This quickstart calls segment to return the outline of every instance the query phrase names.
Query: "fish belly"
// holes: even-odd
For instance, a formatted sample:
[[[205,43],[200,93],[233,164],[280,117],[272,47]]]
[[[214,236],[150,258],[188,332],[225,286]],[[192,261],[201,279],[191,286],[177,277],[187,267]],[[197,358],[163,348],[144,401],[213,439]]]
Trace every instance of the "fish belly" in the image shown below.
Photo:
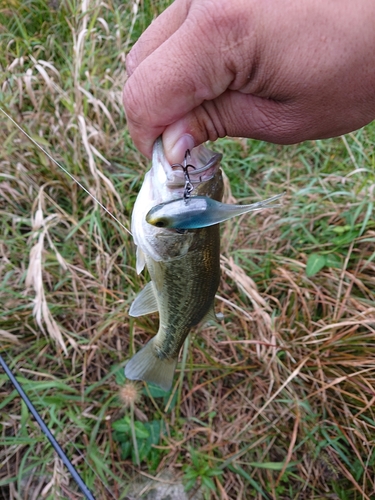
[[[156,300],[159,312],[159,329],[157,335],[150,341],[130,360],[125,369],[125,374],[129,379],[142,380],[156,384],[167,390],[172,386],[174,373],[181,347],[191,328],[196,325],[206,317],[214,317],[213,308],[214,298],[219,284],[220,268],[219,227],[213,226],[196,231],[196,240],[189,252],[182,257],[165,262],[158,262],[146,257],[146,263],[151,277]]]

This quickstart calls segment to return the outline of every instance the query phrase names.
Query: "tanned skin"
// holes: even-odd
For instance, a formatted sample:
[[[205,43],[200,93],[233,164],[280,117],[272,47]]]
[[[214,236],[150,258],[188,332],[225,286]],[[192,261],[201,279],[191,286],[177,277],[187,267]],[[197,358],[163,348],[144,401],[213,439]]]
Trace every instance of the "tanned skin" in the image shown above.
[[[256,0],[176,0],[146,30],[132,49],[127,58],[128,79],[124,88],[123,98],[131,136],[141,152],[150,158],[154,140],[162,133],[167,159],[172,163],[180,162],[186,150],[203,142],[225,136],[241,136],[283,144],[290,144],[306,140],[333,137],[358,129],[375,119],[375,2],[370,0]]]

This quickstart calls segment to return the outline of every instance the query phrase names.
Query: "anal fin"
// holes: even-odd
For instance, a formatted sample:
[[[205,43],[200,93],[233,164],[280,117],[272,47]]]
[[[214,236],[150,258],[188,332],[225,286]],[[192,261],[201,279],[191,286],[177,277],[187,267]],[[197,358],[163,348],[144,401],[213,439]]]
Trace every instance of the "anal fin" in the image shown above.
[[[201,322],[203,324],[205,324],[211,322],[217,323],[219,321],[223,319],[223,315],[222,313],[218,313],[216,314],[214,310],[214,307],[212,306],[207,313],[203,318]]]

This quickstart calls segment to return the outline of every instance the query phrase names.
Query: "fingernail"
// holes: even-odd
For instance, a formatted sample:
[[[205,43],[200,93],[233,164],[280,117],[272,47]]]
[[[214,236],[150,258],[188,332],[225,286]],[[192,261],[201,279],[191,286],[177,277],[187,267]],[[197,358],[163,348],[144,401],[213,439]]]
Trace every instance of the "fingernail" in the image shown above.
[[[185,134],[181,136],[173,143],[169,137],[164,140],[164,134],[163,137],[163,141],[167,158],[171,164],[176,163],[181,163],[183,160],[187,149],[188,150],[192,150],[195,145],[193,137],[189,134]]]

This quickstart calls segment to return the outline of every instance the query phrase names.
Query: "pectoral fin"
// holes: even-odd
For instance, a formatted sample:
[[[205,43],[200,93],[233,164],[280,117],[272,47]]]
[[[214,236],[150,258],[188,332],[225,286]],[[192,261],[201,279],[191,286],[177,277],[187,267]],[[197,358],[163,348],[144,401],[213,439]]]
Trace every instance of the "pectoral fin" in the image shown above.
[[[146,285],[136,297],[131,306],[129,311],[129,315],[133,317],[137,317],[153,313],[158,311],[158,305],[152,281]]]
[[[139,248],[141,247],[137,246],[136,255],[136,270],[137,274],[140,274],[144,268],[145,266],[145,257],[143,251]]]

